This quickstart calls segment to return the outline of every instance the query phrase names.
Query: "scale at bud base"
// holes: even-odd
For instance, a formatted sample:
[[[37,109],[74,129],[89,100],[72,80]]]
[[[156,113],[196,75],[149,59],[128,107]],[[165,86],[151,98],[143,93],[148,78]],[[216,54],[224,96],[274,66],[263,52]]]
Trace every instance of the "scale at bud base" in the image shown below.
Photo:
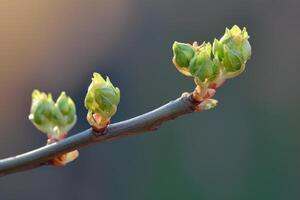
[[[113,86],[108,76],[105,81],[99,73],[94,73],[93,75],[92,82],[89,87],[85,100],[85,106],[88,111],[87,118],[89,124],[95,129],[93,130],[99,131],[104,128],[108,125],[112,116],[116,113],[118,105],[120,101],[120,92],[119,88]]]
[[[251,53],[251,48],[250,44],[248,40],[249,36],[245,27],[242,31],[238,26],[234,25],[230,30],[226,27],[225,33],[219,42],[216,38],[213,44],[213,53],[215,57],[220,63],[224,68],[224,74],[225,78],[232,78],[240,74],[244,71],[246,62],[250,59]]]
[[[60,96],[54,104],[51,94],[48,94],[34,90],[32,94],[32,103],[29,118],[37,129],[48,135],[48,139],[47,144],[50,144],[62,140],[66,135],[71,128],[75,125],[77,117],[76,116],[76,110],[75,105],[71,98],[66,96],[65,92],[62,92]],[[72,161],[78,157],[78,151],[76,150],[57,157],[50,161],[53,165],[60,166],[64,165]]]
[[[173,58],[173,62],[177,69],[183,74],[187,76],[192,76],[188,69],[191,59],[193,58],[195,54],[195,50],[193,46],[189,44],[174,42],[173,47],[173,52],[174,56]]]

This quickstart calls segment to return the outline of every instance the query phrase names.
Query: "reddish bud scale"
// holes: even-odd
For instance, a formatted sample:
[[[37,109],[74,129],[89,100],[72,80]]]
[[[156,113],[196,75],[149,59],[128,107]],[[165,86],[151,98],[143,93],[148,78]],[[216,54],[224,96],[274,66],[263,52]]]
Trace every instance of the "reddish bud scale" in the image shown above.
[[[68,163],[74,160],[79,156],[79,151],[77,150],[73,150],[75,151],[72,151],[62,155],[60,155],[56,157],[51,160],[49,160],[48,164],[55,166],[64,166]],[[53,134],[49,133],[48,136],[47,145],[52,144],[58,142],[66,138],[67,133],[59,135],[59,137],[53,137]]]

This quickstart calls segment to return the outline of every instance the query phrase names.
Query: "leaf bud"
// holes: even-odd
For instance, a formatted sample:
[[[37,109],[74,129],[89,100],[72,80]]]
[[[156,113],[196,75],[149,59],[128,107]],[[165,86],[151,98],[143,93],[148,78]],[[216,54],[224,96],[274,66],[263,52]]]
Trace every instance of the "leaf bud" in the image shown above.
[[[189,72],[196,78],[196,82],[198,85],[205,84],[213,80],[217,77],[219,71],[218,66],[213,61],[211,57],[211,45],[210,43],[206,43],[204,42],[201,46],[197,47],[196,53],[194,57],[192,59],[189,66]]]
[[[250,59],[251,55],[251,48],[250,44],[248,40],[249,36],[245,28],[242,30],[236,25],[230,29],[226,28],[225,33],[219,41],[215,38],[213,45],[213,53],[216,59],[221,63],[224,68],[226,78],[232,78],[240,74],[244,71],[246,62]]]
[[[85,106],[88,111],[87,119],[91,126],[99,128],[106,126],[112,116],[116,113],[118,105],[120,101],[120,92],[119,88],[113,86],[108,76],[105,81],[99,73],[94,73],[93,76],[92,81],[88,89],[85,100]]]
[[[195,50],[193,46],[189,44],[184,43],[174,42],[173,47],[173,52],[174,56],[173,58],[173,62],[176,68],[183,74],[187,76],[192,76],[188,69],[191,59],[193,58],[195,54]]]

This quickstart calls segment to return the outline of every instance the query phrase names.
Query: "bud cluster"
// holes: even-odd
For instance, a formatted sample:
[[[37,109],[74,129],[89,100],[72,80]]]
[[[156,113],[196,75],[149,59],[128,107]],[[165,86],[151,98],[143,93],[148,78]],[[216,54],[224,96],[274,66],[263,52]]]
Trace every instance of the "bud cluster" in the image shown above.
[[[36,128],[45,133],[48,134],[48,138],[47,145],[57,141],[63,140],[66,135],[71,128],[75,125],[77,119],[76,112],[76,108],[74,103],[72,99],[67,96],[65,92],[62,92],[56,101],[54,102],[51,94],[47,94],[39,91],[35,89],[32,94],[32,103],[29,118],[32,122]],[[77,158],[80,153],[76,150],[64,154],[56,157],[48,162],[56,166],[63,166]]]
[[[226,78],[231,78],[236,76],[240,74],[244,71],[246,62],[250,59],[251,53],[251,48],[250,44],[248,40],[249,36],[245,27],[242,31],[238,26],[233,26],[230,30],[226,27],[225,33],[219,41],[215,38],[213,45],[213,53],[216,59],[224,66]]]
[[[73,101],[70,97],[66,96],[65,92],[62,92],[56,102],[53,101],[51,94],[47,94],[39,91],[35,89],[32,94],[32,103],[29,118],[35,126],[36,128],[45,133],[51,138],[57,139],[62,137],[75,125],[77,118],[75,105]]]
[[[210,85],[216,85],[216,88],[227,79],[235,77],[244,71],[246,62],[248,61],[251,55],[251,47],[248,40],[249,38],[246,28],[241,29],[236,25],[229,29],[227,27],[225,33],[220,40],[214,39],[213,46],[209,43],[204,43],[198,46],[196,42],[193,45],[184,43],[175,42],[173,45],[173,54],[174,52],[173,62],[178,70],[185,75],[194,77],[196,83],[202,90],[206,88]]]
[[[116,113],[118,105],[120,101],[120,92],[119,88],[113,86],[108,76],[105,81],[99,73],[94,73],[93,75],[92,82],[89,87],[86,95],[85,102],[85,106],[88,111],[87,119],[91,126],[97,129],[105,128],[109,122],[111,117]]]

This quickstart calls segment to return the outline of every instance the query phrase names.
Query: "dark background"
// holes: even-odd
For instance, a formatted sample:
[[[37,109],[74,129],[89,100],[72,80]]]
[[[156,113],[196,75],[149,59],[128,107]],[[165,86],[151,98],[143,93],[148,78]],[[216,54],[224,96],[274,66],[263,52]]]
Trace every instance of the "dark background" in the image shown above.
[[[216,1],[192,0],[181,1],[161,0],[50,0],[0,0],[0,128],[0,156],[3,158],[31,150],[45,144],[46,136],[37,131],[28,119],[32,90],[36,88],[45,91],[52,92],[55,98],[63,89],[76,100],[78,112],[78,122],[70,135],[89,127],[85,119],[86,112],[83,105],[84,97],[94,70],[110,77],[112,82],[121,89],[121,101],[118,112],[113,118],[113,123],[151,110],[179,96],[184,92],[193,90],[193,81],[177,72],[171,61],[173,41],[192,42],[212,41],[223,34],[226,26],[230,27],[235,24],[248,27],[253,54],[244,74],[227,82],[216,95],[220,105],[210,112],[188,115],[166,124],[154,133],[150,133],[105,143],[81,150],[79,159],[63,168],[43,167],[35,170],[10,175],[0,179],[0,200],[31,199],[56,200],[109,199],[147,199],[260,200],[300,200],[300,150],[299,95],[300,29],[300,1],[286,0],[255,1],[245,0]]]

